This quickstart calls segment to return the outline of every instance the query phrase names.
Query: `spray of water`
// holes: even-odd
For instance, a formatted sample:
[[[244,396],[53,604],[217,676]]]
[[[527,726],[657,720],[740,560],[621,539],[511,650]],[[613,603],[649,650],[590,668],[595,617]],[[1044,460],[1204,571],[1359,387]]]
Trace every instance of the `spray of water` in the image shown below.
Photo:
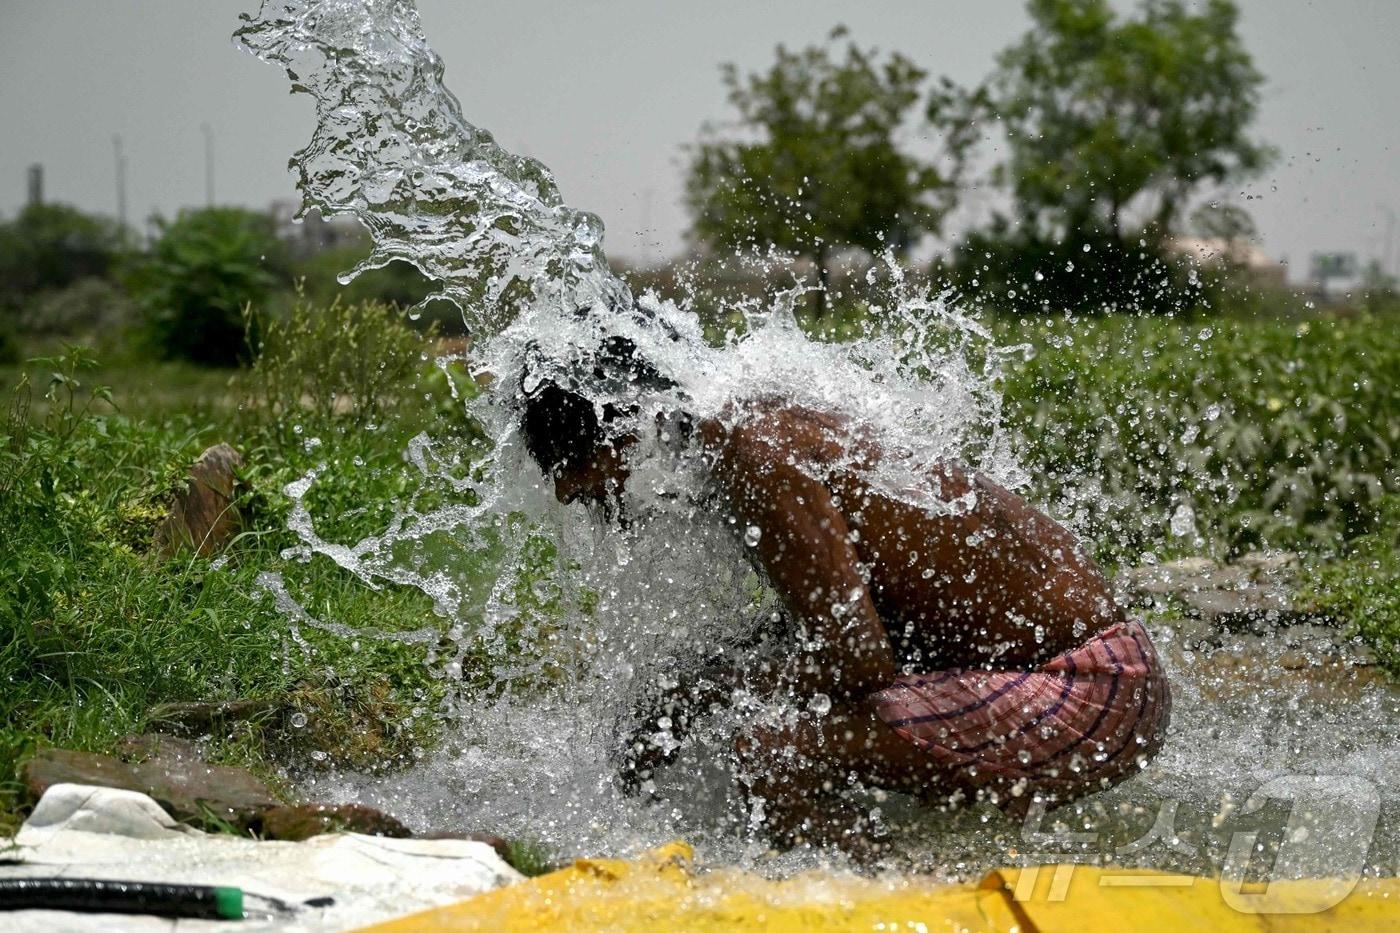
[[[310,625],[360,637],[395,637],[429,645],[429,663],[451,686],[489,670],[487,688],[450,690],[445,748],[392,777],[336,776],[334,786],[425,825],[469,825],[544,841],[562,852],[630,851],[681,834],[723,859],[757,854],[767,846],[744,832],[725,762],[732,722],[720,715],[700,729],[645,803],[619,794],[615,758],[638,692],[701,660],[754,641],[776,604],[744,559],[745,535],[704,507],[706,476],[666,430],[677,412],[723,419],[732,400],[776,395],[868,425],[891,452],[868,481],[891,496],[915,499],[924,508],[959,508],[928,487],[926,464],[952,457],[1014,489],[1025,480],[1001,424],[997,377],[1006,354],[973,319],[905,282],[891,262],[889,290],[863,337],[839,345],[810,340],[795,323],[800,288],[740,304],[748,327],[714,347],[703,339],[693,312],[652,295],[635,296],[607,268],[600,220],[564,204],[548,168],[507,152],[463,117],[409,0],[267,0],[236,34],[246,49],[284,70],[316,102],[317,124],[311,143],[291,160],[307,208],[357,217],[374,236],[373,254],[349,275],[396,260],[414,264],[460,309],[473,337],[472,365],[494,375],[494,388],[466,404],[494,442],[463,470],[464,452],[422,435],[405,452],[425,482],[458,492],[454,504],[423,512],[404,502],[381,534],[351,543],[323,539],[304,501],[316,472],[289,487],[301,559],[330,559],[369,585],[411,586],[431,595],[437,617],[412,634],[353,631],[310,615],[274,574],[263,579],[294,628]],[[1166,634],[1179,699],[1176,732],[1158,764],[1130,783],[1072,808],[1069,825],[1148,826],[1163,799],[1187,800],[1206,834],[1224,804],[1270,773],[1341,762],[1383,775],[1396,747],[1395,700],[1385,691],[1366,692],[1318,723],[1302,714],[1300,696],[1276,693],[1267,715],[1231,721]],[[582,390],[598,405],[627,409],[640,443],[632,450],[624,532],[581,507],[561,508],[518,437],[520,396],[543,378]],[[1020,828],[982,811],[927,815],[890,799],[882,804],[889,819],[912,821],[897,843],[924,867],[956,876],[1005,859],[1021,842]],[[674,385],[660,390],[590,378],[602,340],[623,336]],[[1202,868],[1211,854],[1202,838],[1167,853],[1171,864]]]

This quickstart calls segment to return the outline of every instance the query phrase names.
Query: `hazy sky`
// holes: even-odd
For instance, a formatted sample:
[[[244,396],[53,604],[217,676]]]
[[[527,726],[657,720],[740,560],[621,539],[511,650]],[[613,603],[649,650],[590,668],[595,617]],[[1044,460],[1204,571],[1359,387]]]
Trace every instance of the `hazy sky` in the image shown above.
[[[467,119],[494,131],[505,146],[542,159],[554,170],[568,202],[605,218],[609,253],[626,258],[661,257],[679,251],[687,218],[679,201],[683,148],[704,120],[727,115],[717,65],[730,59],[747,69],[767,66],[777,42],[798,46],[821,39],[838,22],[848,23],[857,41],[903,51],[930,70],[970,84],[987,75],[995,54],[1027,27],[1021,0],[780,0],[589,0],[418,0],[428,38],[446,62],[448,84],[460,98]],[[128,193],[132,221],[205,201],[202,122],[210,124],[216,147],[215,194],[219,202],[258,205],[295,194],[285,162],[312,132],[309,97],[290,97],[284,75],[233,48],[228,37],[256,0],[0,0],[0,213],[10,215],[24,203],[26,165],[45,165],[47,198],[116,213],[112,136],[121,134],[129,162]],[[1267,251],[1290,260],[1295,278],[1303,274],[1311,251],[1351,250],[1366,259],[1386,249],[1387,209],[1400,211],[1400,1],[1388,0],[1241,0],[1243,37],[1268,82],[1256,132],[1279,147],[1284,157],[1266,176],[1245,188]]]

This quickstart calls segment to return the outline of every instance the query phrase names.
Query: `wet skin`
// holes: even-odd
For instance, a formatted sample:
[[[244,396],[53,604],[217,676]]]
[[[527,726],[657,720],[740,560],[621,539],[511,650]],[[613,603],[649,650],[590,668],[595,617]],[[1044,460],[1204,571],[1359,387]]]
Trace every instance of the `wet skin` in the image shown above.
[[[793,652],[779,668],[699,673],[659,700],[651,721],[665,714],[679,727],[692,713],[726,701],[737,686],[758,693],[780,691],[801,699],[823,694],[834,704],[828,715],[784,729],[752,729],[735,744],[752,792],[765,800],[769,830],[779,842],[832,842],[857,851],[870,843],[858,830],[854,811],[828,791],[854,776],[865,785],[935,796],[959,790],[931,769],[926,755],[892,731],[875,713],[871,694],[891,684],[898,673],[977,667],[1024,670],[1080,644],[1094,633],[1124,619],[1105,577],[1069,531],[1010,491],[949,461],[923,469],[927,484],[896,496],[874,488],[866,478],[890,454],[842,418],[773,400],[747,403],[697,425],[696,434],[719,493],[717,500],[741,530],[759,529],[752,557],[817,649]],[[556,495],[564,502],[584,498],[607,503],[626,480],[626,441],[608,448],[583,468],[556,477]],[[632,766],[643,772],[665,759],[642,744]]]

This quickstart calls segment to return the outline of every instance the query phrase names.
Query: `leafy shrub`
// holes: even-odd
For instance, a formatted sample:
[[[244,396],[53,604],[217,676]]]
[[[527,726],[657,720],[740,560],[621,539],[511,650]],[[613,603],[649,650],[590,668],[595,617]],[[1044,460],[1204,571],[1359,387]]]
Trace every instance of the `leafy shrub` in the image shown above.
[[[22,318],[23,329],[28,333],[43,336],[105,336],[114,334],[131,323],[135,317],[129,297],[110,280],[90,277],[79,280],[64,288],[43,293],[30,301]]]
[[[258,352],[243,385],[247,398],[245,410],[252,416],[261,435],[286,443],[298,435],[308,436],[363,431],[422,401],[412,397],[408,389],[423,368],[430,332],[426,336],[409,328],[398,311],[382,303],[346,304],[337,298],[325,307],[299,300],[286,316],[276,317],[249,309],[243,318],[248,341]]]
[[[1124,311],[1159,314],[1193,311],[1209,303],[1212,296],[1201,277],[1185,261],[1167,255],[1147,241],[1128,243],[1084,229],[1058,243],[1004,227],[970,233],[954,251],[950,266],[943,274],[968,302],[1022,315],[1059,313],[1069,309],[1081,312]]]
[[[239,208],[216,207],[183,212],[174,222],[160,221],[161,233],[148,254],[128,274],[128,286],[143,315],[156,349],[161,355],[211,365],[232,365],[247,357],[242,313],[245,306],[263,304],[276,285],[287,279],[281,246],[268,216]]]
[[[109,220],[86,214],[70,206],[59,204],[28,205],[13,221],[0,223],[0,306],[15,311],[31,296],[45,290],[62,288],[82,279],[106,275],[123,249],[123,238],[117,226]]]
[[[1348,621],[1375,652],[1378,662],[1394,675],[1400,676],[1400,496],[1389,496],[1378,510],[1379,517],[1374,531],[1356,540],[1345,559],[1321,564],[1316,570],[1312,589],[1320,608]]]
[[[1146,550],[1230,553],[1263,546],[1331,551],[1374,528],[1384,494],[1400,490],[1395,456],[1400,444],[1400,348],[1389,329],[1370,319],[1187,324],[1157,319],[1116,317],[1072,322],[1047,321],[1007,328],[1006,341],[1027,340],[1037,349],[1033,358],[1012,368],[1005,383],[1006,421],[1024,439],[1024,457],[1040,497],[1073,517],[1110,559],[1136,559]]]

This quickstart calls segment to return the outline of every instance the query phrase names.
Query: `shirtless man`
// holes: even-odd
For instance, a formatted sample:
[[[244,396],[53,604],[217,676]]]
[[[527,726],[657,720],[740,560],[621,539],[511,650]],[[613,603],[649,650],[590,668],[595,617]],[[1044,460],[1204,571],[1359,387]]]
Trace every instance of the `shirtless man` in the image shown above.
[[[831,414],[770,399],[736,403],[724,417],[695,423],[688,440],[711,474],[718,508],[726,510],[741,533],[758,528],[754,561],[802,629],[782,663],[755,671],[692,671],[651,709],[629,757],[634,782],[669,756],[646,740],[664,715],[677,739],[694,716],[743,688],[755,694],[778,690],[820,713],[787,727],[750,727],[735,744],[752,793],[764,802],[765,826],[778,844],[833,843],[858,852],[866,843],[856,810],[837,793],[852,782],[938,800],[984,799],[1017,814],[1037,798],[1052,807],[1117,783],[1139,771],[1160,748],[1170,713],[1169,689],[1146,631],[1117,607],[1107,580],[1071,533],[1012,492],[951,462],[935,463],[927,473],[938,503],[915,506],[872,485],[867,478],[886,452],[856,426]],[[628,475],[627,451],[638,439],[612,426],[621,413],[610,407],[599,413],[584,397],[548,381],[523,397],[522,434],[561,502],[589,500],[613,513]],[[613,338],[600,349],[601,365],[621,367],[640,381],[664,380],[621,338]]]

